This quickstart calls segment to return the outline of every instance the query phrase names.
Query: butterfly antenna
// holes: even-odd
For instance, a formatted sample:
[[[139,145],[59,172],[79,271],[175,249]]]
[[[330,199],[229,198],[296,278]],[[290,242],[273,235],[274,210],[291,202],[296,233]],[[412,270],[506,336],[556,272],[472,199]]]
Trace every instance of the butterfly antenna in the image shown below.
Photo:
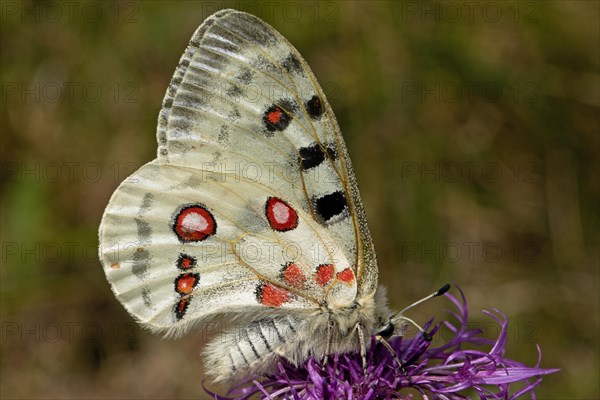
[[[445,285],[433,293],[417,301],[406,307],[398,313],[396,317],[392,318],[395,320],[402,320],[407,322],[411,324],[417,328],[423,337],[427,341],[431,341],[432,337],[419,325],[411,319],[402,315],[406,311],[432,298],[443,295],[445,293],[450,289],[451,285],[446,283]]]
[[[432,298],[442,295],[447,292],[450,288],[450,284],[445,284],[444,286],[439,289],[435,292],[417,301],[406,307],[397,314],[402,314],[406,311]]]
[[[418,329],[421,334],[426,341],[431,341],[432,339],[431,335],[425,331],[422,327],[413,320],[407,317],[401,316],[403,315],[399,315],[393,319],[396,321],[400,320],[405,321],[411,324]]]

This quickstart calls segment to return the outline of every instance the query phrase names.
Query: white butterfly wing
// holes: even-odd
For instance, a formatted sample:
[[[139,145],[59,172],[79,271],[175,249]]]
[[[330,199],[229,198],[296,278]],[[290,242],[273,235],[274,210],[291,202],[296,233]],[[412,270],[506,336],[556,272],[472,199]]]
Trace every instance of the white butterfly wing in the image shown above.
[[[100,256],[109,280],[118,298],[139,321],[153,328],[179,332],[210,315],[271,307],[310,310],[325,304],[342,306],[349,304],[358,296],[371,296],[376,288],[377,270],[374,252],[347,152],[333,113],[307,64],[290,44],[272,28],[252,15],[226,9],[207,19],[194,35],[180,62],[164,99],[158,126],[158,158],[136,172],[118,188],[106,209],[100,231]]]
[[[296,190],[299,185],[305,184],[307,194],[303,199],[312,208],[311,200],[320,194],[329,193],[333,183],[342,189],[352,211],[353,224],[330,224],[330,230],[339,232],[339,244],[346,247],[346,254],[351,255],[358,273],[361,293],[368,295],[374,292],[377,283],[377,271],[375,255],[351,164],[338,125],[323,92],[307,64],[293,46],[273,28],[254,16],[232,10],[224,10],[211,17],[197,30],[180,62],[163,103],[158,125],[159,159],[182,165],[209,163],[208,169],[222,165],[216,158],[231,160],[224,151],[222,143],[229,144],[229,149],[244,149],[249,169],[254,165],[263,166],[263,179],[271,180],[271,171],[284,170],[284,183]],[[298,107],[289,126],[281,131],[265,129],[264,121],[260,118],[274,104],[280,104],[282,100],[288,103],[287,109]],[[316,168],[300,169],[294,161],[298,159],[302,148],[307,157],[314,156],[313,161],[318,161],[320,153],[335,152],[339,160],[326,159]],[[214,152],[190,152],[190,147],[200,144],[215,145]],[[318,98],[320,105],[308,101]]]

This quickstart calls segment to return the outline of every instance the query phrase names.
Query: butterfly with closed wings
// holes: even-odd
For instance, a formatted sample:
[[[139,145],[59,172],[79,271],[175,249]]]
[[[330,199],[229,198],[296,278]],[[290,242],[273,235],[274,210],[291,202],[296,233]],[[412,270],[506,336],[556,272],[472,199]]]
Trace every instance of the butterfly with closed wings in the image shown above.
[[[366,350],[365,335],[390,336],[405,318],[388,310],[383,289],[377,289],[378,273],[375,253],[348,153],[334,114],[311,70],[295,48],[273,28],[250,14],[225,9],[207,18],[192,37],[170,83],[159,115],[157,133],[158,157],[140,168],[118,187],[105,210],[99,233],[99,254],[107,277],[117,298],[142,326],[167,336],[181,336],[195,326],[219,319],[236,324],[209,343],[205,352],[207,371],[215,380],[236,379],[254,373],[267,373],[281,356],[296,364],[314,356]]]

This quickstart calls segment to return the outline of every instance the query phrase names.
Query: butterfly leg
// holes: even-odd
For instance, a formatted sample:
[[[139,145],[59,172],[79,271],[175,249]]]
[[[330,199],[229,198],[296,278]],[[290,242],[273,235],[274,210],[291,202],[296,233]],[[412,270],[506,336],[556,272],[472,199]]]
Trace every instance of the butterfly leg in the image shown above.
[[[328,321],[326,333],[326,345],[323,357],[322,368],[324,371],[328,361],[328,357],[330,352],[332,336],[333,325],[334,323],[330,318]]]
[[[376,340],[382,344],[390,353],[395,360],[398,365],[402,368],[403,367],[403,363],[399,360],[395,351],[387,341],[386,339],[379,335],[376,335]]]
[[[410,378],[406,372],[404,368],[404,364],[398,357],[395,351],[391,346],[387,340],[383,337],[379,335],[376,335],[376,340],[380,343],[387,349],[394,359],[400,368],[402,372],[407,378],[410,383]]]
[[[357,331],[357,337],[358,335],[360,353],[362,361],[363,369],[365,376],[367,373],[367,369],[366,350],[364,334],[362,327],[361,327],[360,323],[357,323],[354,329]]]

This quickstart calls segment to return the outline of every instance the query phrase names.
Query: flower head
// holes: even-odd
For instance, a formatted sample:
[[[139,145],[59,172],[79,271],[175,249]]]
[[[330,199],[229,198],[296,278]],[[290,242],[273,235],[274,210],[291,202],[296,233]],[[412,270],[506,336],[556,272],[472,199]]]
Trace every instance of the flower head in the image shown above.
[[[247,399],[257,395],[262,399],[288,399],[301,400],[334,399],[344,398],[365,400],[386,399],[412,399],[414,394],[420,393],[423,399],[468,399],[470,394],[476,394],[482,399],[515,399],[530,392],[531,398],[536,398],[533,390],[541,381],[540,376],[552,373],[559,370],[539,368],[541,353],[538,345],[539,360],[533,368],[504,357],[507,340],[508,319],[499,310],[483,311],[500,325],[500,333],[495,341],[484,338],[481,330],[468,328],[468,309],[464,294],[460,290],[462,301],[449,294],[445,294],[454,304],[458,310],[450,313],[457,321],[456,325],[449,322],[442,322],[452,333],[452,339],[436,348],[422,334],[410,339],[399,336],[388,341],[395,352],[395,356],[372,336],[367,356],[367,366],[364,370],[360,354],[333,354],[324,369],[317,358],[310,358],[301,366],[297,367],[282,359],[279,363],[277,372],[266,377],[250,379],[230,390],[226,397],[209,392],[216,400]],[[424,327],[432,338],[438,331],[441,325],[433,326],[430,320]],[[401,360],[402,366],[398,365],[397,360]]]

